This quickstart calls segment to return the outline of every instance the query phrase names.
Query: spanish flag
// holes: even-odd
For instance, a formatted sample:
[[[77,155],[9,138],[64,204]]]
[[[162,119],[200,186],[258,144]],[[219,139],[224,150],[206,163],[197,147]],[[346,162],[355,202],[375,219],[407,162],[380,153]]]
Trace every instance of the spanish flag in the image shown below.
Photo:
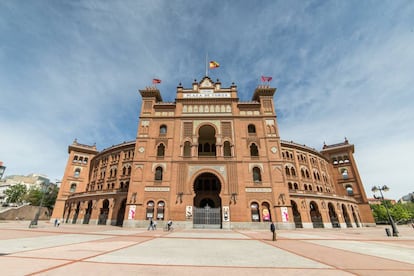
[[[210,61],[209,64],[209,68],[212,69],[218,68],[220,66],[218,62],[214,61]]]
[[[157,84],[161,83],[161,80],[159,79],[153,79],[152,82],[153,84]]]

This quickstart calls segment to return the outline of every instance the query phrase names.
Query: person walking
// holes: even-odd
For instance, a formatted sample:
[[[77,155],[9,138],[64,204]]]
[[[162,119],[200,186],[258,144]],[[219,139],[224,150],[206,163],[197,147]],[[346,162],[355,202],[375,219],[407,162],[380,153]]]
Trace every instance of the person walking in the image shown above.
[[[270,225],[270,230],[272,233],[272,240],[275,241],[276,241],[276,232],[275,225],[272,221]]]
[[[149,225],[147,230],[149,231],[150,230],[154,230],[154,226],[152,218],[151,217]]]

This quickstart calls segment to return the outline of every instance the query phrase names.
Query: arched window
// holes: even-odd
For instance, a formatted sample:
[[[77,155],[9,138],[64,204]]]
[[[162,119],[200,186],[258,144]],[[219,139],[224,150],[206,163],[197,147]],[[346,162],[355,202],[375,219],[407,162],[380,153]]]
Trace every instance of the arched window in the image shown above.
[[[296,172],[294,167],[291,167],[290,170],[291,170],[291,174],[292,176],[296,176]]]
[[[160,128],[160,135],[165,135],[167,132],[167,126],[165,125],[161,125]]]
[[[81,169],[80,168],[76,168],[74,173],[74,177],[78,178],[80,175]]]
[[[250,155],[253,156],[259,156],[258,149],[257,145],[254,143],[252,143],[250,147]]]
[[[249,134],[253,134],[257,132],[256,131],[255,125],[251,124],[249,124],[248,127],[248,132]]]
[[[128,166],[127,173],[127,175],[131,175],[131,166]]]
[[[294,183],[294,189],[297,190],[298,190],[298,184],[296,183]]]
[[[306,168],[305,173],[307,178],[310,178],[310,175],[308,170]]]
[[[187,140],[184,144],[184,156],[187,157],[191,157],[191,143],[188,141]]]
[[[251,205],[251,213],[252,221],[255,222],[260,222],[260,220],[259,205],[255,202],[254,201]]]
[[[293,186],[291,182],[290,183],[289,181],[288,186],[291,191],[293,188]]]
[[[163,201],[159,201],[157,205],[157,220],[164,220],[164,215],[165,203]]]
[[[164,144],[161,143],[157,148],[157,157],[163,157],[165,154],[165,148]]]
[[[126,167],[123,167],[122,171],[122,175],[126,175]]]
[[[342,178],[344,179],[348,179],[348,173],[347,169],[342,169],[341,174],[342,174]]]
[[[156,168],[155,173],[155,180],[160,181],[163,179],[163,168],[160,166]]]
[[[308,190],[308,185],[306,184],[304,184],[304,190]]]
[[[73,193],[76,191],[76,185],[77,187],[76,183],[72,183],[70,187],[70,192]]]
[[[290,176],[290,169],[287,165],[285,168],[285,172],[287,176]]]
[[[352,186],[348,185],[347,187],[346,185],[346,189],[347,195],[351,195],[350,196],[354,194]]]
[[[305,177],[305,171],[302,167],[301,172],[301,174],[304,179]]]
[[[260,182],[262,181],[260,168],[256,167],[254,167],[252,171],[253,171],[253,181],[256,182]]]
[[[154,203],[153,201],[149,201],[147,204],[146,213],[146,219],[148,220],[154,217]]]
[[[224,156],[229,157],[231,156],[231,146],[229,141],[225,141],[224,144],[223,148],[224,152]]]

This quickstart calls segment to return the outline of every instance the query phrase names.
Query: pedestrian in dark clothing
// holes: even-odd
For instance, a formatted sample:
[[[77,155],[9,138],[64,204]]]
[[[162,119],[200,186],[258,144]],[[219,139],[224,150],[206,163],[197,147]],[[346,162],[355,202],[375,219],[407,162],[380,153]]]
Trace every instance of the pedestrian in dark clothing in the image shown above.
[[[270,230],[272,233],[272,240],[275,241],[276,241],[276,231],[275,226],[273,222],[271,222],[270,226]]]

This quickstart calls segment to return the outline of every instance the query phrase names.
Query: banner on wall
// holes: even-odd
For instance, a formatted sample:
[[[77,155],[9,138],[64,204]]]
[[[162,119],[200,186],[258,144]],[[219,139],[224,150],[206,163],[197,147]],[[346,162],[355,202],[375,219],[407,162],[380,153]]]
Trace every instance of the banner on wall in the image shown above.
[[[263,221],[270,221],[270,214],[268,209],[266,208],[265,207],[262,211],[262,215]]]
[[[229,206],[223,206],[223,221],[227,222],[231,220],[230,219]]]
[[[186,219],[191,219],[192,217],[192,212],[193,214],[192,210],[192,206],[186,206]]]
[[[281,207],[282,222],[288,222],[289,220],[288,208],[286,207]]]
[[[128,219],[130,220],[135,218],[136,205],[131,205],[129,206]]]

